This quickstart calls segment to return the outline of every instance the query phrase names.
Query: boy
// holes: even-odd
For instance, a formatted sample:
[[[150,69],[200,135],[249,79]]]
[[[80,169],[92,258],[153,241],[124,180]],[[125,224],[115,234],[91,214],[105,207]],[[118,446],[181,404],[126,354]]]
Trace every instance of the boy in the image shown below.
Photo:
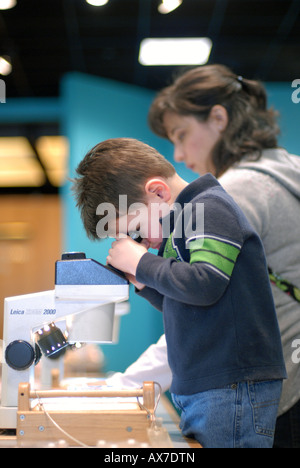
[[[181,426],[184,435],[194,437],[205,447],[272,447],[275,424],[283,380],[286,376],[279,330],[261,241],[238,207],[213,176],[204,176],[189,184],[179,177],[173,166],[154,149],[136,140],[119,138],[105,141],[94,147],[78,166],[77,171],[80,177],[74,180],[74,190],[87,234],[94,239],[108,235],[115,236],[106,262],[124,272],[135,285],[138,293],[163,312],[169,364],[172,371],[171,391],[174,403],[182,411]],[[137,231],[143,241],[137,244],[130,236]],[[158,256],[148,252],[149,247],[159,249]],[[120,203],[120,197],[127,195],[127,204]]]

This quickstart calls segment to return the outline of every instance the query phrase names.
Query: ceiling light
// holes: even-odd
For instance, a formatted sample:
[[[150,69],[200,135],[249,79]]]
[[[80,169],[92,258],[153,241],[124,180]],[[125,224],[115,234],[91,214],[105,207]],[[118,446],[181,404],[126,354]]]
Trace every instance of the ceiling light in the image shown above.
[[[174,10],[182,4],[182,0],[162,0],[162,2],[158,7],[158,11],[163,14],[167,14]]]
[[[48,177],[53,186],[63,186],[67,176],[68,163],[69,147],[68,141],[65,137],[61,136],[43,136],[38,138],[36,142],[36,147],[41,160],[43,164],[46,169]]]
[[[37,187],[42,186],[45,182],[45,177],[41,167],[37,160],[36,160],[34,152],[27,139],[23,137],[0,137],[0,187],[17,187],[22,186]]]
[[[0,159],[5,158],[16,158],[29,157],[33,157],[35,154],[31,146],[28,141],[26,137],[0,137]]]
[[[146,38],[141,42],[139,56],[139,62],[143,65],[147,66],[172,65],[203,65],[208,61],[212,47],[212,41],[208,38]]]
[[[10,74],[12,70],[12,66],[9,60],[8,61],[8,57],[0,57],[0,74],[4,76],[8,75]]]
[[[0,0],[0,10],[5,10],[10,9],[16,6],[17,2],[16,0]]]
[[[87,3],[94,6],[102,6],[108,3],[109,0],[86,0]]]

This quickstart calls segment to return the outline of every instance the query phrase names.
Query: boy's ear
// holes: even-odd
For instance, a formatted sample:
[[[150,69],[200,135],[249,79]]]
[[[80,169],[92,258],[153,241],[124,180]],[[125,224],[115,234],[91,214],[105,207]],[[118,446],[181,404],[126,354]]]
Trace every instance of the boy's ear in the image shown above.
[[[160,178],[151,178],[146,182],[145,187],[146,196],[147,196],[149,202],[168,202],[171,198],[171,192],[170,188],[168,184],[164,179]]]

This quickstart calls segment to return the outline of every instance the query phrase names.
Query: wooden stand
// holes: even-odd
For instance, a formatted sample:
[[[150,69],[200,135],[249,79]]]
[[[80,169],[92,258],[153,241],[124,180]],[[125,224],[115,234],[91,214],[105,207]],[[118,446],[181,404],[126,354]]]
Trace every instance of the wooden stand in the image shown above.
[[[131,439],[141,442],[148,441],[147,430],[151,423],[151,418],[154,414],[155,400],[154,382],[145,382],[142,389],[112,391],[110,390],[88,391],[84,392],[61,390],[37,391],[31,391],[29,383],[23,383],[19,385],[17,421],[17,441],[23,445],[35,443],[52,442],[63,440],[71,446],[96,446],[100,440],[104,440],[109,444],[114,444]],[[141,407],[137,401],[121,403],[117,402],[109,405],[109,409],[105,409],[105,404],[95,405],[96,410],[76,409],[76,400],[78,406],[78,397],[103,398],[131,398],[135,397],[144,398]],[[58,409],[48,410],[44,399],[55,398],[58,402]],[[69,409],[64,407],[62,398],[75,398],[75,408]],[[36,405],[32,408],[31,399],[38,400]]]

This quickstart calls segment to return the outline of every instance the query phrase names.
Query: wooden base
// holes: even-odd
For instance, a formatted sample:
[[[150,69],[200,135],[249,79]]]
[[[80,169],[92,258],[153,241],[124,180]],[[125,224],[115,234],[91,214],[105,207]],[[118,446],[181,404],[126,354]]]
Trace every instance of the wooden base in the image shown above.
[[[17,439],[19,444],[27,445],[44,441],[54,442],[64,440],[71,446],[95,446],[105,440],[106,444],[114,444],[133,439],[138,442],[143,443],[148,440],[147,430],[149,429],[154,411],[155,401],[154,382],[144,382],[143,389],[131,390],[122,390],[115,392],[108,390],[77,392],[70,392],[65,390],[35,391],[31,391],[28,383],[19,385],[19,394],[17,418]],[[63,402],[66,397],[70,399],[75,398],[76,405],[78,405],[78,397],[88,397],[95,398],[110,397],[125,398],[139,397],[143,398],[142,408],[137,402],[122,403],[109,404],[109,409],[105,409],[105,404],[100,404],[100,409],[71,409],[69,404],[64,406]],[[43,400],[53,398],[57,399],[59,409],[52,408],[48,410],[47,405]],[[37,399],[37,404],[32,408],[31,399]]]

